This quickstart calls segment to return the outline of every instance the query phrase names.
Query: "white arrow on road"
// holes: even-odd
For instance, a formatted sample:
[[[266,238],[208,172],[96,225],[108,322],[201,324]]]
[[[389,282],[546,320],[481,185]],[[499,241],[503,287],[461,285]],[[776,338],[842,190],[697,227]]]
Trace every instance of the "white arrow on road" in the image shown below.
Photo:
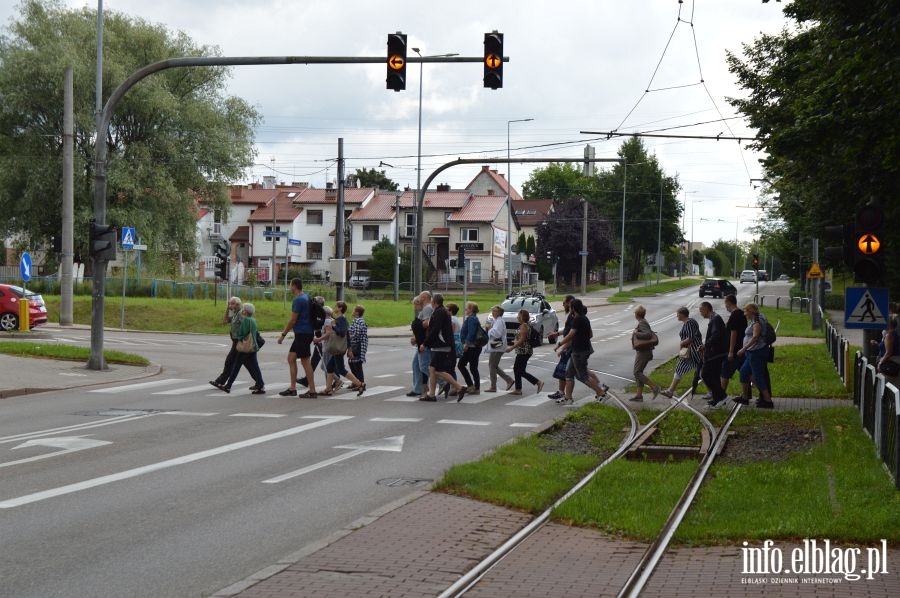
[[[332,448],[341,449],[350,449],[346,453],[270,479],[263,481],[263,483],[276,484],[317,470],[340,462],[371,451],[401,452],[405,436],[401,435],[366,442],[337,446]]]
[[[31,462],[97,447],[112,444],[111,442],[81,437],[51,437],[47,438],[39,438],[30,440],[11,448],[11,450],[37,446],[40,446],[63,449],[62,450],[50,453],[8,462],[0,463],[0,468]]]

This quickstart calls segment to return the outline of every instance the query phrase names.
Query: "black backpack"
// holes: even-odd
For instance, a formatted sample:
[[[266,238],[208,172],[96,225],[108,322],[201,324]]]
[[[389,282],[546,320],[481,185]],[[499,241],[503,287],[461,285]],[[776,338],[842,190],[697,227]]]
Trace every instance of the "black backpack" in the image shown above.
[[[314,299],[310,299],[309,303],[310,305],[310,320],[314,331],[321,331],[324,326],[326,315],[324,308],[319,302]]]
[[[475,336],[474,340],[476,347],[482,348],[488,344],[489,338],[484,328],[479,325],[475,331]]]
[[[766,344],[770,346],[776,342],[777,338],[775,328],[771,324],[766,318],[761,316],[762,323],[764,324],[763,333],[763,339]]]
[[[542,336],[539,330],[533,326],[529,326],[530,329],[528,339],[528,344],[532,346],[539,346],[542,342]]]

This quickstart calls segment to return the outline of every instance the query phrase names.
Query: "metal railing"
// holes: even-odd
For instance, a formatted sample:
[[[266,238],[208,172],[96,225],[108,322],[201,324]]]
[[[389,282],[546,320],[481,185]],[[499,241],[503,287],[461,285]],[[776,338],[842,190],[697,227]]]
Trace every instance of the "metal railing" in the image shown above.
[[[754,294],[754,302],[758,304],[760,307],[764,307],[766,298],[773,298],[774,296],[776,309],[781,309],[780,304],[782,300],[787,300],[789,311],[792,312],[796,303],[799,312],[809,311],[810,301],[809,297],[787,297],[774,295],[766,295]]]
[[[860,413],[864,429],[874,442],[877,454],[894,480],[895,486],[900,491],[900,390],[891,383],[888,383],[882,374],[876,372],[875,367],[861,352],[856,352],[854,366],[853,400]]]

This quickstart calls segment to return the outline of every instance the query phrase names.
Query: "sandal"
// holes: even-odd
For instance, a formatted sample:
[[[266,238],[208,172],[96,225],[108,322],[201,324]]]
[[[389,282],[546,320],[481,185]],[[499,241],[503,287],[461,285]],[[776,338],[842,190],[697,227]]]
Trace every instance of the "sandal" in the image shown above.
[[[318,394],[315,392],[306,391],[308,392],[299,395],[299,398],[315,399],[318,398]]]
[[[324,396],[333,396],[334,392],[331,390],[326,390],[328,391],[323,391],[317,394],[320,394]]]
[[[357,387],[357,395],[358,397],[363,395],[363,394],[366,390],[366,385],[364,382],[363,384]]]

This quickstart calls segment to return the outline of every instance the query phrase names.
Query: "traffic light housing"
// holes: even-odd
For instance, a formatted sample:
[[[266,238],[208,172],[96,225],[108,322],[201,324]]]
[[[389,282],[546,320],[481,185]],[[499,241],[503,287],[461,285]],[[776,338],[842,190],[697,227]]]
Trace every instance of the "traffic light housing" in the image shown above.
[[[97,224],[95,220],[91,219],[89,225],[89,253],[91,257],[108,261],[112,261],[116,259],[116,252],[117,232],[116,228],[111,225],[107,225]]]
[[[840,240],[840,246],[828,246],[823,249],[823,261],[830,265],[835,266],[843,264],[848,270],[853,268],[853,255],[852,248],[854,244],[854,228],[852,224],[844,224],[840,225],[824,226],[824,232],[825,236],[833,240]]]
[[[752,265],[754,270],[759,270],[759,265],[760,263],[758,254],[753,254],[752,259]]]
[[[497,89],[503,87],[503,46],[504,34],[496,31],[484,34],[484,72],[483,83],[485,88]]]
[[[222,240],[216,245],[215,250],[216,265],[215,266],[215,273],[218,278],[225,280],[228,278],[229,246],[228,241]]]
[[[871,285],[878,285],[882,283],[884,271],[884,253],[879,236],[884,222],[884,211],[880,204],[870,203],[861,207],[856,214],[854,241],[854,258],[853,269],[855,282]]]
[[[388,34],[387,43],[387,69],[386,88],[398,92],[406,89],[407,37],[407,35],[400,32],[392,34]]]

